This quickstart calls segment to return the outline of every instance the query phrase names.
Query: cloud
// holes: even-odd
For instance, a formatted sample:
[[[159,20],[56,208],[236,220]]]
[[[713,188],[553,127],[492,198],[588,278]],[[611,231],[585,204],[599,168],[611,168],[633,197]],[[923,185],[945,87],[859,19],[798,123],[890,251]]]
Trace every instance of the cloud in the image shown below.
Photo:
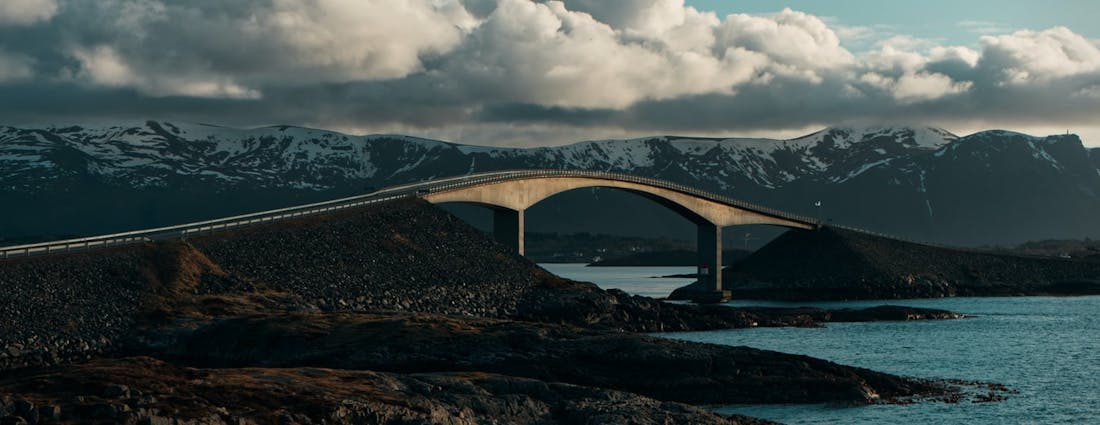
[[[502,102],[532,103],[556,107],[623,108],[644,99],[664,99],[693,94],[714,92],[729,93],[737,85],[747,82],[768,60],[762,55],[739,48],[730,48],[713,55],[708,48],[714,41],[713,37],[687,49],[676,49],[677,43],[658,44],[627,40],[630,36],[588,14],[569,10],[560,2],[533,3],[526,0],[501,0],[494,12],[470,34],[465,43],[440,63],[438,71],[441,80],[463,85],[480,97]],[[687,15],[679,25],[663,25],[664,31],[677,32],[683,26],[694,26],[694,18],[707,19],[701,15]]]
[[[975,67],[981,57],[981,53],[973,50],[967,47],[957,46],[937,46],[930,49],[928,60],[933,63],[954,62],[958,62],[970,67]]]
[[[831,19],[824,19],[830,28],[834,30],[840,39],[842,44],[861,44],[875,41],[887,38],[894,35],[895,28],[889,25],[882,24],[866,25],[843,25]]]
[[[55,16],[58,11],[58,5],[57,0],[5,0],[0,3],[0,26],[7,25],[29,25],[34,24],[48,20]]]
[[[982,37],[983,54],[981,60],[981,67],[999,78],[1000,82],[1007,84],[1041,83],[1075,75],[1100,72],[1100,47],[1065,27],[1055,27],[1039,32],[1026,30],[1007,35]]]
[[[63,30],[72,31],[66,50],[81,65],[73,72],[92,84],[128,85],[154,96],[164,95],[254,97],[263,85],[326,83],[401,78],[422,70],[424,58],[445,53],[460,43],[466,30],[477,23],[458,2],[425,0],[243,0],[227,4],[213,0],[162,2],[155,0],[98,0],[94,2],[69,1],[71,12],[81,14],[85,20]]]
[[[1011,32],[1012,29],[1003,24],[989,21],[973,20],[964,20],[957,23],[957,26],[975,34],[984,35],[998,34]]]
[[[646,37],[650,35],[665,34],[675,27],[682,26],[691,14],[699,14],[694,8],[685,8],[684,0],[623,0],[617,1],[595,0],[569,0],[564,3],[568,9],[589,14],[595,19],[612,27],[637,36]]]
[[[841,46],[839,37],[821,19],[811,15],[789,9],[785,9],[772,17],[764,17],[741,14],[730,15],[717,29],[719,49],[740,48],[765,55],[777,65],[811,71],[836,68],[850,65],[854,58],[852,54]]]
[[[0,48],[0,83],[19,81],[29,79],[33,74],[32,64],[33,60],[25,56],[21,55],[8,53]]]
[[[970,89],[973,83],[969,82],[956,82],[946,75],[937,73],[918,72],[904,74],[893,83],[890,89],[895,99],[905,103],[938,99],[945,96],[962,93]]]
[[[923,68],[927,64],[929,59],[925,55],[918,52],[896,48],[892,45],[885,45],[879,50],[866,53],[861,59],[863,67],[875,72],[884,73],[896,73],[913,72]]]
[[[1072,94],[1072,96],[1076,97],[1080,97],[1100,99],[1100,84],[1092,84],[1083,87]]]
[[[91,49],[79,48],[72,49],[71,53],[81,64],[77,79],[108,87],[135,87],[152,96],[180,96],[226,98],[257,98],[261,96],[258,91],[240,86],[228,79],[201,75],[185,75],[169,73],[161,74],[136,72],[112,46],[102,45]]]
[[[1100,113],[1100,49],[1095,42],[1062,27],[981,37],[970,47],[944,45],[940,40],[915,38],[884,28],[845,27],[828,19],[789,9],[770,15],[733,14],[722,17],[686,6],[682,0],[234,0],[97,0],[17,1],[53,5],[53,9],[13,25],[0,23],[0,115],[8,121],[164,118],[214,122],[243,126],[281,123],[352,129],[404,130],[429,134],[511,138],[484,142],[511,144],[586,134],[637,134],[641,132],[717,133],[793,129],[847,122],[924,122],[938,125],[979,122],[1046,122],[1056,124],[1091,121]],[[849,39],[868,47],[853,54]]]

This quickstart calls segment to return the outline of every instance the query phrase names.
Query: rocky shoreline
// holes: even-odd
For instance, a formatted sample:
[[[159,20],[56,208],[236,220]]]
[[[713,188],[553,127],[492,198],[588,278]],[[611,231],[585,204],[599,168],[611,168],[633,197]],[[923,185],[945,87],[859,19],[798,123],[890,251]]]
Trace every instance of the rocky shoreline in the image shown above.
[[[719,306],[677,305],[561,279],[514,255],[450,215],[417,200],[176,241],[0,263],[0,417],[69,422],[84,419],[123,423],[154,423],[169,417],[181,423],[481,423],[492,420],[514,423],[620,423],[626,417],[641,423],[764,423],[753,419],[718,415],[683,404],[838,402],[868,403],[907,397],[943,397],[959,393],[951,385],[878,373],[810,358],[752,349],[670,341],[642,333],[767,326],[818,326],[824,321],[945,319],[960,317],[950,312],[889,307],[852,312],[809,309],[737,309]],[[342,391],[345,384],[373,389],[352,396]],[[129,388],[125,398],[118,389],[107,384]]]

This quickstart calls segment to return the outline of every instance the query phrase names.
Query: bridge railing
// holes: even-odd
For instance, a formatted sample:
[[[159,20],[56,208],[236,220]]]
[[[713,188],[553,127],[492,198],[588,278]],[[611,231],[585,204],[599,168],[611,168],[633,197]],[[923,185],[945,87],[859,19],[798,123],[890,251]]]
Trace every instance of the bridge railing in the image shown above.
[[[827,227],[835,228],[874,236],[882,238],[891,239],[908,243],[929,246],[938,248],[977,253],[990,253],[988,249],[962,247],[949,245],[906,237],[894,234],[885,233],[852,226],[829,223]]]
[[[579,170],[505,170],[507,171],[490,172],[453,178],[442,184],[424,183],[411,185],[434,192],[454,190],[522,178],[559,177],[584,177],[616,180],[637,183],[672,190],[759,213],[765,215],[819,227],[826,224],[820,219],[792,213],[710,192],[670,181],[615,172]],[[828,226],[875,236],[907,242],[953,249],[962,249],[962,248],[943,245],[856,227],[829,223]]]
[[[23,257],[121,246],[157,240],[176,239],[199,234],[229,230],[260,224],[302,217],[356,207],[380,203],[413,196],[413,194],[405,193],[382,195],[374,193],[363,195],[304,205],[191,223],[96,236],[14,246],[0,247],[0,259]]]
[[[499,172],[488,172],[419,183],[408,184],[388,188],[368,194],[315,203],[184,224],[87,237],[12,246],[0,247],[0,259],[34,256],[120,246],[159,240],[185,238],[190,235],[229,230],[252,225],[289,219],[349,208],[392,201],[392,200],[416,196],[416,191],[427,186],[436,185],[440,182],[473,180],[478,181]],[[445,187],[457,187],[452,184]]]

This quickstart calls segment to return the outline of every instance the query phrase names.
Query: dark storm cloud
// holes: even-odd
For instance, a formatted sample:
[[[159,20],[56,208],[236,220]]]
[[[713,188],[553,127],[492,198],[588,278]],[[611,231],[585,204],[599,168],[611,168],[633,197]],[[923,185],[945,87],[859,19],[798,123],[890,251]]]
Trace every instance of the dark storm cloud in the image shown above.
[[[570,1],[494,0],[237,0],[233,1],[101,0],[21,0],[26,11],[0,19],[0,113],[6,123],[169,118],[243,126],[283,123],[359,129],[416,128],[446,133],[448,128],[514,127],[538,132],[540,141],[548,133],[575,134],[583,129],[703,132],[799,128],[845,122],[925,122],[943,125],[982,122],[1062,124],[1092,123],[1100,111],[1100,47],[1065,27],[980,38],[978,50],[893,39],[883,41],[877,51],[854,54],[843,48],[834,30],[816,16],[788,10],[772,16],[733,15],[722,18],[684,6],[682,0]]]

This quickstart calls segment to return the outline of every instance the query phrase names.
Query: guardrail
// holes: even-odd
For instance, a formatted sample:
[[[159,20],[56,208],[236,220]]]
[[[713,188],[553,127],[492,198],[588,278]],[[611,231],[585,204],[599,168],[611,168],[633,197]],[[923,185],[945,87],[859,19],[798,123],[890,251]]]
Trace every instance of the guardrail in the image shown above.
[[[786,212],[713,193],[669,181],[614,172],[571,170],[507,170],[464,175],[395,186],[368,194],[309,204],[192,223],[97,236],[14,246],[0,247],[0,259],[24,257],[120,246],[157,240],[178,239],[193,235],[234,229],[350,208],[389,202],[394,200],[415,197],[428,193],[449,191],[519,179],[561,177],[583,177],[630,182],[672,190],[766,215],[817,227],[822,225],[820,220]],[[831,226],[896,239],[904,239],[845,226]]]
[[[427,189],[433,192],[454,190],[504,181],[525,178],[556,177],[587,177],[632,182],[677,191],[728,205],[753,211],[765,215],[789,220],[817,227],[826,226],[906,242],[950,249],[985,252],[981,250],[963,248],[922,241],[897,235],[873,231],[852,226],[825,223],[820,219],[791,213],[737,199],[669,181],[621,173],[579,170],[506,170],[461,176],[428,182],[408,184],[389,189]]]
[[[246,226],[294,218],[337,210],[379,203],[416,196],[416,190],[441,182],[474,180],[478,181],[484,177],[499,174],[499,172],[489,172],[397,186],[366,194],[309,204],[185,224],[88,237],[13,246],[0,247],[0,259],[23,257],[113,247],[157,240],[185,238],[191,235],[234,229]]]
[[[380,203],[413,196],[409,194],[398,194],[382,196],[371,194],[299,206],[285,208],[179,225],[140,230],[97,236],[14,246],[0,247],[0,259],[23,257],[121,246],[157,240],[180,239],[192,235],[236,229],[253,225],[307,216],[344,209]]]

